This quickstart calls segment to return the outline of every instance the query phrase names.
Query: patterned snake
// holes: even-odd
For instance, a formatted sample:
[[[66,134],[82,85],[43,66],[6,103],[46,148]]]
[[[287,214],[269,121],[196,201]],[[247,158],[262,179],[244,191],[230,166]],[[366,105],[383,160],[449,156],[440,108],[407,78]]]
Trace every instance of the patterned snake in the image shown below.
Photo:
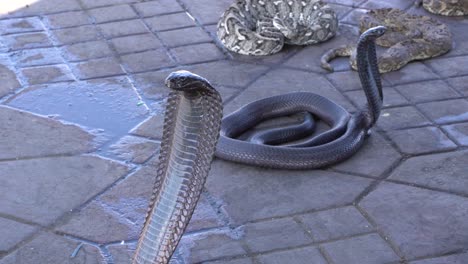
[[[284,169],[310,169],[324,167],[346,159],[356,152],[362,145],[370,129],[375,123],[379,117],[383,98],[380,76],[378,70],[375,46],[375,40],[386,32],[386,27],[378,26],[368,30],[360,36],[357,47],[357,60],[360,80],[367,98],[367,107],[351,115],[343,108],[330,100],[314,93],[293,93],[267,98],[250,103],[223,119],[220,138],[216,151],[216,156],[223,159],[246,164],[264,167]],[[332,128],[298,144],[288,145],[274,145],[258,144],[237,139],[243,134],[253,128],[261,122],[273,118],[293,114],[300,112],[308,112],[316,116]]]
[[[168,263],[190,219],[199,198],[210,168],[219,134],[222,115],[222,102],[219,93],[203,78],[186,71],[178,71],[170,74],[166,80],[166,85],[174,91],[169,94],[166,109],[161,147],[153,192],[146,219],[133,260],[133,264],[152,263]]]

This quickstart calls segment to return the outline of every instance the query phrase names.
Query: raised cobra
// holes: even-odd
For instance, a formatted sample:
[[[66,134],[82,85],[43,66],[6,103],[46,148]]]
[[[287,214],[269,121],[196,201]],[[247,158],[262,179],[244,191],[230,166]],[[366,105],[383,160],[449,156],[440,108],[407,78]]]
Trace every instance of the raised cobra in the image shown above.
[[[222,102],[219,93],[203,78],[186,71],[178,71],[170,74],[166,80],[166,85],[173,90],[169,95],[166,109],[161,147],[152,198],[150,202],[149,209],[133,260],[133,264],[152,263],[168,263],[190,219],[199,198],[210,168],[219,134],[222,115]]]
[[[223,119],[220,139],[216,151],[216,156],[223,159],[246,164],[264,167],[284,169],[310,169],[319,168],[337,163],[353,155],[362,145],[370,129],[375,123],[379,117],[383,99],[382,88],[377,62],[375,47],[375,40],[386,32],[386,27],[378,26],[368,30],[360,36],[357,47],[357,61],[360,80],[367,99],[367,106],[361,110],[352,115],[343,108],[330,100],[317,94],[303,92],[286,94],[258,100],[243,107]],[[331,129],[296,144],[282,145],[273,145],[259,144],[238,139],[241,135],[250,130],[263,121],[273,118],[293,114],[298,112],[309,112],[329,125]]]

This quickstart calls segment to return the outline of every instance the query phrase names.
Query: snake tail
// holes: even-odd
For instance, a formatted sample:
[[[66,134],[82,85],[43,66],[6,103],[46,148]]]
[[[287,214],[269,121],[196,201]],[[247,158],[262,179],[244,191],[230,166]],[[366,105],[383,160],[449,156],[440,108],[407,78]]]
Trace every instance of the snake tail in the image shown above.
[[[343,45],[329,50],[324,53],[321,58],[321,67],[333,73],[334,69],[331,65],[330,61],[338,57],[349,57],[353,55],[353,51],[355,50],[356,46],[354,45]]]
[[[205,182],[208,175],[218,139],[222,116],[222,101],[220,95],[204,78],[186,71],[178,71],[170,74],[166,80],[166,86],[172,89],[167,101],[159,161],[155,174],[156,174],[153,192],[145,222],[133,259],[133,264],[159,264],[168,263],[178,244],[189,222],[202,191]]]

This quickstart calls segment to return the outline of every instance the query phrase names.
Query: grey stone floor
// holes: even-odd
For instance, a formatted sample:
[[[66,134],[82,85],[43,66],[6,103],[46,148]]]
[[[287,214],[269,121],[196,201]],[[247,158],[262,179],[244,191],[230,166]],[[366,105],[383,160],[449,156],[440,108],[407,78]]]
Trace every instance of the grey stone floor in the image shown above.
[[[248,102],[267,96],[294,91],[311,91],[327,96],[353,111],[364,101],[356,72],[350,71],[345,59],[334,62],[338,72],[328,74],[319,67],[319,56],[327,49],[356,39],[359,14],[370,8],[386,6],[398,7],[416,13],[426,13],[413,7],[410,0],[329,0],[338,12],[341,22],[339,34],[327,43],[303,48],[291,47],[272,57],[254,58],[230,54],[219,45],[214,32],[217,19],[232,0],[42,0],[0,17],[0,263],[129,263],[148,203],[161,130],[161,121],[167,89],[163,85],[163,79],[173,70],[186,69],[205,76],[222,92],[227,114]],[[246,264],[251,263],[304,263],[365,264],[369,263],[464,264],[468,262],[468,19],[438,17],[450,26],[454,39],[454,50],[439,58],[410,64],[402,70],[384,75],[385,108],[374,132],[361,151],[347,161],[324,170],[298,171],[266,170],[215,160],[204,192],[188,230],[174,258],[174,263]]]

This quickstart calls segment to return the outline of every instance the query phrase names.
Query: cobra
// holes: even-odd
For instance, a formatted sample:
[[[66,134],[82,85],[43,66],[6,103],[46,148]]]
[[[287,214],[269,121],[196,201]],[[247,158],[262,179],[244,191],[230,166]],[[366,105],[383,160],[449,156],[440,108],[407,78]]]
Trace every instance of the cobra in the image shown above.
[[[360,37],[357,46],[357,62],[359,77],[367,99],[367,106],[352,115],[342,107],[330,100],[317,94],[303,92],[286,94],[263,99],[251,103],[236,111],[223,119],[221,128],[220,137],[215,156],[227,160],[257,166],[281,169],[313,169],[328,166],[343,161],[358,151],[363,144],[370,129],[377,121],[380,114],[383,98],[382,87],[377,62],[375,47],[375,40],[386,32],[386,27],[378,26],[365,31]],[[282,145],[275,145],[259,144],[238,139],[243,133],[250,130],[263,121],[274,118],[299,112],[309,112],[329,125],[330,129],[298,144]],[[266,133],[266,140],[275,133]]]

